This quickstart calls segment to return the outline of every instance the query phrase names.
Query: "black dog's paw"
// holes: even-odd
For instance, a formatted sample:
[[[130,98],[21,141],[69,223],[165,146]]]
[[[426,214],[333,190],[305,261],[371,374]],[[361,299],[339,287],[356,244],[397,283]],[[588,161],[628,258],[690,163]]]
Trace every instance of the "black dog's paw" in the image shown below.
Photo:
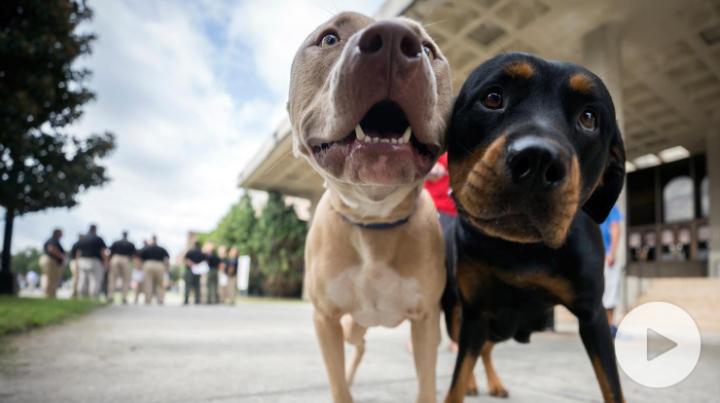
[[[504,387],[500,386],[495,386],[490,388],[489,393],[491,396],[499,398],[507,398],[509,397],[509,393]]]

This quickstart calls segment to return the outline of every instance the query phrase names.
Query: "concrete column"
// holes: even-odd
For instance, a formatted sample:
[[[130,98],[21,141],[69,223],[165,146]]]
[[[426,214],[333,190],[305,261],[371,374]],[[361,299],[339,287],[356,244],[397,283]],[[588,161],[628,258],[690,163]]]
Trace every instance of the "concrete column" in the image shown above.
[[[620,27],[617,23],[603,25],[586,34],[583,40],[583,64],[602,79],[612,96],[616,114],[616,119],[621,132],[624,133],[624,116],[622,86],[621,34]],[[626,193],[625,188],[617,201],[623,214],[626,215]],[[625,247],[622,251],[623,263],[625,258]],[[623,237],[626,232],[623,225]]]
[[[583,38],[583,65],[601,78],[611,94],[615,108],[617,122],[621,132],[624,133],[624,116],[622,86],[621,29],[619,23],[607,23],[587,33]],[[626,219],[621,225],[621,234],[617,257],[622,264],[623,269],[626,265],[627,259],[626,246],[627,224]],[[626,192],[624,188],[617,203],[623,215],[627,218],[627,207]],[[621,300],[617,310],[623,311],[628,298]],[[625,288],[627,284],[623,283],[622,287]],[[629,300],[634,300],[633,294]],[[626,291],[620,295],[627,295]]]
[[[615,107],[617,120],[622,132],[624,129],[624,123],[622,89],[621,31],[618,23],[607,23],[586,34],[583,39],[583,65],[600,77],[604,82],[612,96]]]
[[[720,277],[720,133],[712,133],[707,135],[707,172],[709,183],[709,197],[710,201],[709,218],[710,231],[711,235],[709,249],[710,249],[708,263],[708,275],[711,277]]]

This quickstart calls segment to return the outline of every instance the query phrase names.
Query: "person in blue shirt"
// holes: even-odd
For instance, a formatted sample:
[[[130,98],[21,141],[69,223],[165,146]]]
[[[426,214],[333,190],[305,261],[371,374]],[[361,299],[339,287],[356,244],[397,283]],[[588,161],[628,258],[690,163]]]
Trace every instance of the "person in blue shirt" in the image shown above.
[[[605,261],[604,272],[605,286],[602,301],[606,310],[608,321],[613,337],[617,331],[617,328],[614,323],[614,312],[619,300],[619,294],[621,274],[621,266],[618,260],[618,253],[621,230],[621,225],[623,218],[616,204],[612,209],[607,218],[600,226],[605,248]]]

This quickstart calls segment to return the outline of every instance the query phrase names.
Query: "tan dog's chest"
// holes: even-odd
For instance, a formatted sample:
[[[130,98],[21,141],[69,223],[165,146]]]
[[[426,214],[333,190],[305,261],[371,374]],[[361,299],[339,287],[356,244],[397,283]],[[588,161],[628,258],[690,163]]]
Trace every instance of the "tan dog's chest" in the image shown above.
[[[395,327],[406,319],[414,320],[422,318],[438,301],[444,287],[443,252],[440,230],[431,199],[426,195],[422,195],[412,219],[396,229],[371,230],[363,229],[348,223],[329,208],[323,211],[328,199],[321,200],[312,226],[308,235],[308,248],[306,255],[307,278],[310,297],[318,309],[329,316],[350,314],[358,324],[364,327],[378,326]]]
[[[325,293],[329,300],[341,310],[350,313],[358,324],[364,327],[377,326],[394,327],[398,325],[405,319],[417,319],[422,311],[422,291],[419,281],[413,277],[403,278],[391,266],[378,262],[367,262],[358,266],[347,268],[334,278],[328,282]]]

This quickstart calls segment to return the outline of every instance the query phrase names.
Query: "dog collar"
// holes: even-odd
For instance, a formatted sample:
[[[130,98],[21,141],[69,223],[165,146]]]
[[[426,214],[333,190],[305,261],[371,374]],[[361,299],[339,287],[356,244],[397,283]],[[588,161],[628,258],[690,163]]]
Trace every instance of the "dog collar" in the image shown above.
[[[391,229],[399,226],[409,222],[410,216],[404,218],[396,221],[391,222],[375,223],[370,223],[368,224],[355,222],[349,219],[349,218],[338,212],[339,215],[347,222],[355,226],[366,229],[379,230]]]

